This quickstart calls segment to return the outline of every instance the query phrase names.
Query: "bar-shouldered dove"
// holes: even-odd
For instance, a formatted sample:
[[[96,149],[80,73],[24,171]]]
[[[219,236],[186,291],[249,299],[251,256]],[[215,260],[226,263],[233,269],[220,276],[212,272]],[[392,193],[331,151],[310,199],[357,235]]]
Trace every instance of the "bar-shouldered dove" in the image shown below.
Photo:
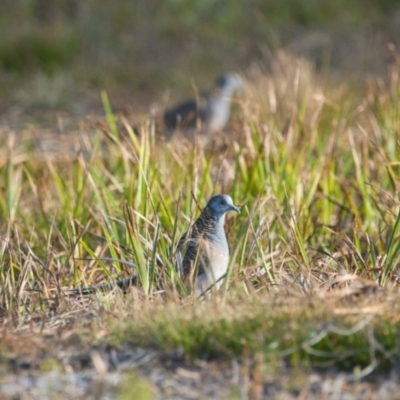
[[[231,102],[234,92],[243,88],[243,79],[236,73],[228,73],[217,79],[214,86],[209,92],[199,95],[197,98],[186,101],[168,110],[164,114],[164,121],[167,137],[171,138],[174,132],[180,132],[184,137],[191,138],[197,134],[207,136],[211,136],[218,131],[223,129],[229,120],[231,109]]]
[[[178,249],[187,247],[183,259],[179,262],[177,267],[184,281],[193,285],[195,294],[200,295],[215,285],[216,289],[221,285],[223,276],[227,273],[229,258],[229,248],[224,226],[226,213],[230,211],[240,212],[238,208],[234,205],[230,196],[223,194],[212,197],[198,218],[190,229],[181,238],[178,244]]]

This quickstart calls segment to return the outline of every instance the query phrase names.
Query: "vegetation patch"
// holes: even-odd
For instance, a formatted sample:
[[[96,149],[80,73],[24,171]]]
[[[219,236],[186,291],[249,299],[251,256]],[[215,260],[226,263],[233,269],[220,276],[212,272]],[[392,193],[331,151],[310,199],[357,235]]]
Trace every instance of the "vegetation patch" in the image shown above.
[[[398,196],[399,66],[395,58],[385,82],[372,79],[360,93],[346,83],[336,86],[323,79],[308,61],[279,51],[267,74],[263,68],[250,70],[245,74],[246,88],[235,101],[233,116],[226,131],[215,135],[207,147],[181,137],[166,142],[156,114],[135,127],[127,117],[113,112],[113,103],[102,93],[105,116],[82,122],[78,130],[67,135],[29,131],[2,135],[0,166],[0,317],[5,339],[4,370],[23,368],[15,360],[26,356],[29,367],[46,373],[50,369],[111,371],[115,352],[141,347],[150,353],[152,349],[182,362],[238,363],[238,369],[250,362],[249,379],[264,388],[266,377],[259,367],[346,373],[346,382],[386,376],[395,368],[398,350],[399,208]],[[221,290],[204,299],[195,298],[186,292],[172,262],[179,239],[211,196],[218,193],[228,193],[241,208],[241,214],[227,219],[225,227],[231,250],[230,266]],[[68,289],[114,282],[137,274],[137,286],[122,294],[118,289],[89,296],[78,295]],[[22,339],[32,347],[14,345]]]

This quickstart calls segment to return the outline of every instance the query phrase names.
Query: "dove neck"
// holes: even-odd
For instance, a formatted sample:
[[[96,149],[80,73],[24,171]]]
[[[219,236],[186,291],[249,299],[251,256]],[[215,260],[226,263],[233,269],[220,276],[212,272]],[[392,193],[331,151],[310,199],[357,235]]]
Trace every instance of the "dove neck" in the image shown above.
[[[220,240],[226,241],[225,230],[224,231],[225,215],[227,214],[217,214],[206,208],[203,211],[200,217],[198,222],[203,228],[204,235],[215,240],[216,238],[220,238]]]
[[[222,98],[225,102],[229,102],[230,104],[234,91],[235,93],[235,87],[232,86],[234,85],[227,85],[222,89],[221,96],[221,100]]]

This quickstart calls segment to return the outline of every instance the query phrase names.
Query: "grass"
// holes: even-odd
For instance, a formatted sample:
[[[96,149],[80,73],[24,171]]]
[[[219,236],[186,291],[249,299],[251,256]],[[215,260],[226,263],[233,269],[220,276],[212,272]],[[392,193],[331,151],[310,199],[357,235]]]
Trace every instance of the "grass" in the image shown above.
[[[351,307],[358,306],[360,312],[354,313],[348,305],[327,303],[316,299],[304,299],[300,306],[297,298],[288,300],[257,296],[253,295],[242,299],[240,308],[236,297],[222,304],[215,302],[213,306],[217,313],[210,317],[210,304],[185,307],[185,312],[173,305],[152,312],[151,320],[148,315],[141,316],[128,311],[129,317],[121,330],[120,324],[111,336],[112,343],[120,345],[127,342],[134,345],[159,348],[170,352],[178,349],[191,358],[209,359],[217,357],[236,358],[255,357],[261,353],[264,360],[270,365],[279,365],[279,362],[287,362],[293,367],[312,366],[322,368],[335,366],[361,375],[365,372],[378,367],[382,370],[389,367],[394,363],[398,344],[399,324],[393,316],[378,314],[376,309],[384,310],[390,304],[384,304],[375,297],[378,307],[375,308],[358,302],[352,302]]]
[[[128,97],[132,108],[144,111],[142,98],[146,98],[145,105],[174,86],[173,95],[182,95],[190,90],[193,84],[188,77],[196,77],[195,83],[204,88],[210,80],[226,71],[239,68],[247,69],[256,60],[261,60],[269,49],[287,48],[296,54],[311,57],[321,69],[334,66],[348,74],[356,74],[357,79],[361,70],[368,73],[385,71],[388,54],[385,49],[387,38],[399,37],[397,18],[398,2],[394,0],[380,1],[366,0],[361,4],[358,0],[320,2],[313,0],[260,1],[195,1],[189,5],[182,1],[171,0],[140,4],[129,4],[120,0],[111,4],[105,1],[83,4],[73,0],[61,0],[57,3],[46,3],[38,0],[8,2],[0,19],[1,30],[8,33],[0,38],[0,103],[11,104],[22,110],[15,123],[22,127],[33,118],[36,125],[48,122],[43,111],[68,111],[75,115],[84,108],[98,111],[98,103],[88,99],[88,91],[98,92],[104,89],[121,97],[119,107],[125,111]]]
[[[52,315],[67,316],[79,310],[97,316],[93,322],[76,317],[73,323],[87,345],[138,346],[155,347],[164,351],[178,351],[192,359],[260,359],[272,368],[290,367],[349,371],[354,381],[375,372],[386,373],[394,366],[399,349],[398,294],[399,236],[398,153],[400,65],[393,62],[386,83],[371,80],[362,91],[355,92],[347,82],[337,86],[319,76],[308,62],[279,53],[269,74],[254,70],[247,72],[247,86],[235,105],[235,113],[225,134],[218,135],[206,149],[184,140],[164,142],[146,122],[138,135],[123,116],[113,113],[112,103],[104,92],[105,119],[82,124],[79,132],[49,138],[63,151],[42,151],[39,145],[43,138],[35,137],[24,147],[11,132],[4,140],[0,167],[1,187],[0,305],[2,329],[22,335],[40,328],[54,332]],[[223,290],[204,303],[179,293],[180,282],[171,262],[179,238],[213,193],[228,192],[244,212],[227,221],[226,229],[231,247],[231,269]],[[109,281],[137,273],[141,285],[125,296],[120,293],[97,294],[88,302],[68,297],[61,289]]]

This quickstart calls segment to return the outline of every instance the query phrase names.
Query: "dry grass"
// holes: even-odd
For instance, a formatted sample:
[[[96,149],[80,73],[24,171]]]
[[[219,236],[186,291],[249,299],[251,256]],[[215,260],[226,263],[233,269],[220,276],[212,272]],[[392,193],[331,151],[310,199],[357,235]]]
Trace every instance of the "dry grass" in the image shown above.
[[[113,114],[105,95],[106,120],[82,123],[79,132],[66,136],[31,136],[25,143],[11,131],[4,144],[0,167],[1,186],[0,309],[6,360],[20,357],[14,341],[22,339],[41,352],[36,340],[52,344],[41,358],[28,351],[34,360],[58,359],[66,336],[80,338],[69,349],[150,347],[195,359],[237,360],[252,363],[248,378],[265,390],[266,374],[257,371],[258,360],[270,370],[321,368],[325,371],[341,370],[346,375],[342,385],[376,374],[388,374],[397,364],[399,325],[398,321],[399,209],[398,193],[399,65],[395,60],[386,81],[369,81],[363,93],[355,92],[345,82],[338,87],[318,76],[308,62],[280,53],[268,71],[260,65],[247,73],[248,88],[238,100],[231,125],[205,149],[186,141],[163,142],[150,122],[137,137],[125,117]],[[201,207],[212,194],[227,191],[244,210],[239,217],[228,219],[226,228],[231,246],[231,267],[223,290],[205,302],[179,295],[179,281],[171,261],[178,237],[186,230],[197,209],[192,193]],[[141,284],[125,296],[117,290],[85,298],[66,294],[65,289],[108,281],[137,273]],[[91,365],[101,365],[92,358]],[[126,262],[137,265],[133,270]]]

